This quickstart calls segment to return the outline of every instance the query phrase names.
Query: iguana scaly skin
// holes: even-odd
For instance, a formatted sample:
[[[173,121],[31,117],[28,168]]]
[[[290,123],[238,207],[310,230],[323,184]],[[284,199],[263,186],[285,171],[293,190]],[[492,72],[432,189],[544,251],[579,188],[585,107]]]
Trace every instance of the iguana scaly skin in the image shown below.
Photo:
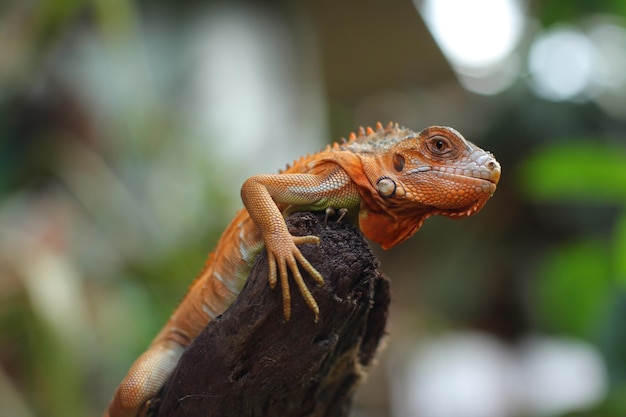
[[[429,216],[438,215],[459,218],[469,216],[479,211],[495,191],[501,172],[500,165],[491,154],[468,142],[456,130],[445,127],[430,127],[418,133],[390,124],[385,128],[379,123],[375,129],[360,129],[358,135],[352,133],[347,141],[330,146],[320,152],[301,158],[279,174],[254,176],[245,181],[240,193],[246,209],[241,210],[226,229],[202,271],[181,303],[147,350],[135,362],[118,388],[105,416],[115,417],[136,416],[145,413],[148,401],[155,396],[175,367],[183,351],[205,326],[231,304],[243,287],[255,258],[265,246],[269,261],[269,284],[272,288],[280,281],[282,292],[284,318],[289,321],[291,312],[289,272],[317,320],[319,312],[317,304],[303,280],[299,267],[308,272],[318,284],[323,285],[324,279],[301,254],[298,245],[305,243],[320,243],[317,236],[294,237],[289,233],[283,217],[295,211],[339,210],[355,220],[366,237],[388,249],[400,243],[414,234]]]

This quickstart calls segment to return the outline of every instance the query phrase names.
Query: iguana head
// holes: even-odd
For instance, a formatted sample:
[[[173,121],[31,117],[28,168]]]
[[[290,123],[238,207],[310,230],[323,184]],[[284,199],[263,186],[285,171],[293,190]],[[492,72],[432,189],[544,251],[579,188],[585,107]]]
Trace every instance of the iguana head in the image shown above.
[[[384,129],[378,123],[376,131],[368,129],[353,137],[343,148],[355,153],[361,160],[365,178],[355,181],[359,186],[363,201],[359,215],[359,226],[367,237],[379,243],[385,248],[393,247],[415,233],[427,218],[433,215],[442,215],[453,218],[467,217],[477,213],[494,193],[501,174],[501,167],[492,154],[464,139],[462,135],[452,128],[436,126],[427,128],[418,133],[391,124]]]

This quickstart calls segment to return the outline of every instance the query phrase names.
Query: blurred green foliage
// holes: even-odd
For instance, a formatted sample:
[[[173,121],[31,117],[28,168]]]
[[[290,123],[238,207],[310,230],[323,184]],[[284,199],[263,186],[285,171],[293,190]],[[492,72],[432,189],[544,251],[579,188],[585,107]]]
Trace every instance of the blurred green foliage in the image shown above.
[[[610,300],[612,286],[609,279],[610,265],[605,245],[601,242],[590,240],[570,243],[554,249],[547,253],[541,273],[538,293],[540,297],[540,317],[544,318],[547,326],[550,330],[592,340],[597,339],[597,329],[607,313],[607,300]]]
[[[581,19],[596,13],[607,13],[614,14],[618,16],[626,16],[626,3],[622,0],[602,0],[590,2],[583,0],[574,0],[572,1],[547,1],[537,2],[538,10],[538,16],[545,26]]]
[[[614,382],[610,395],[597,412],[608,415],[623,415],[626,411],[626,361],[621,359],[626,351],[626,331],[622,326],[623,308],[626,298],[626,149],[623,144],[596,138],[584,140],[570,140],[557,144],[538,148],[520,165],[518,180],[527,197],[539,206],[560,205],[566,210],[568,206],[585,205],[594,207],[610,205],[618,210],[611,233],[597,233],[576,236],[546,251],[543,257],[537,282],[538,311],[536,315],[541,325],[550,331],[582,338],[590,341],[601,348],[610,365],[609,372]]]
[[[618,207],[621,212],[615,221],[613,236],[598,236],[580,237],[552,250],[546,257],[542,277],[542,303],[546,314],[540,315],[551,321],[556,330],[563,331],[588,338],[599,337],[593,332],[611,311],[610,304],[623,295],[626,273],[626,147],[598,140],[590,139],[586,141],[571,140],[563,144],[540,148],[521,165],[519,173],[520,184],[530,199],[540,204],[583,204],[595,206],[608,205]]]
[[[564,201],[596,205],[613,204],[623,206],[626,202],[626,148],[602,139],[589,139],[584,141],[576,138],[567,139],[566,144],[557,144],[536,149],[536,154],[529,157],[522,166],[520,176],[520,183],[530,198],[536,201],[544,203]]]

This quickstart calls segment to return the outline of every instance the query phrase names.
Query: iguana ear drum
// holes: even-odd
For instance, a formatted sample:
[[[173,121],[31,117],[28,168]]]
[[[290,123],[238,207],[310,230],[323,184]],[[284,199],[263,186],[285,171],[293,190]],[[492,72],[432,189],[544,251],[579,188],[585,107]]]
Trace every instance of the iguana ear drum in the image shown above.
[[[387,198],[394,197],[396,193],[397,186],[395,181],[390,178],[386,177],[381,177],[378,181],[376,185],[376,189],[381,196]]]
[[[394,168],[397,172],[401,172],[404,168],[405,164],[405,158],[401,155],[397,153],[396,152],[393,156],[393,164]]]

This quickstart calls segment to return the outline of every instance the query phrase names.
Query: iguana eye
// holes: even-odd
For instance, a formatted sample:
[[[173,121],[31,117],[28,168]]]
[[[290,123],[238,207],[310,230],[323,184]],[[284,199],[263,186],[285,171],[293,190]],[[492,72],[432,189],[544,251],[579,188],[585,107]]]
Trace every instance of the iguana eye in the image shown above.
[[[435,152],[436,153],[442,153],[450,147],[449,143],[446,138],[444,138],[441,136],[436,136],[429,139],[429,143],[431,150]]]
[[[455,150],[450,140],[442,136],[435,136],[428,139],[427,144],[428,150],[434,154],[440,156],[447,156],[451,153],[454,153]]]

